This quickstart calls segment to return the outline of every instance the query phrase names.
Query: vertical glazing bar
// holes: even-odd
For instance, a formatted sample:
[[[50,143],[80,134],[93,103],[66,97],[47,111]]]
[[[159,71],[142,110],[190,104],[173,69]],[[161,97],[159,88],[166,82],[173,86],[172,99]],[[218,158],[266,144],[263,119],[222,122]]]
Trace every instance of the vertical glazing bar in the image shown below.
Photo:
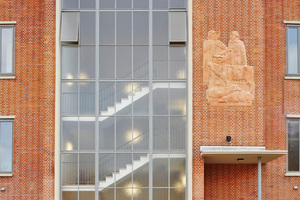
[[[95,19],[96,25],[96,35],[95,33],[96,48],[95,59],[96,57],[95,66],[95,76],[96,80],[95,91],[95,113],[96,117],[95,124],[95,170],[95,200],[98,200],[99,196],[99,191],[98,193],[99,187],[99,139],[99,122],[100,108],[99,99],[100,101],[99,92],[99,71],[100,67],[99,58],[99,20],[100,22],[99,17],[100,16],[99,9],[99,0],[97,0],[96,3],[96,21]]]
[[[153,23],[152,17],[153,19],[152,4],[152,0],[149,0],[149,200],[153,200],[153,80],[152,82],[153,75],[153,45],[152,34],[153,27],[152,23]]]

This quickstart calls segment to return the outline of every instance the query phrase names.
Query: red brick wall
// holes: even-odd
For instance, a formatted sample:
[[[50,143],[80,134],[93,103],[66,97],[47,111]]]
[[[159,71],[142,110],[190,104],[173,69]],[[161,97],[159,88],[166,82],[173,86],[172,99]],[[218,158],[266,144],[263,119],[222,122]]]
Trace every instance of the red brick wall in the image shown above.
[[[193,0],[193,46],[194,50],[193,55],[193,97],[193,142],[194,156],[193,199],[257,199],[257,166],[217,165],[204,165],[199,152],[200,146],[264,146],[268,149],[275,150],[286,150],[286,114],[300,114],[300,80],[285,80],[286,68],[286,32],[283,20],[300,21],[300,1],[294,0],[245,0],[241,1],[229,0]],[[255,72],[255,97],[252,106],[212,106],[208,104],[205,95],[206,88],[203,84],[203,40],[207,38],[207,33],[211,30],[221,31],[220,40],[227,44],[230,31],[238,31],[246,47],[248,64],[254,66]],[[286,156],[262,166],[262,199],[300,199],[299,191],[293,191],[293,185],[300,186],[300,177],[285,177],[286,167]],[[225,140],[226,135],[232,135],[232,142],[228,145]]]
[[[0,193],[0,199],[54,199],[54,133],[55,67],[55,0],[0,0],[0,21],[17,21],[15,28],[15,73],[16,79],[12,80],[0,80],[0,116],[15,115],[14,132],[14,152],[13,177],[0,177],[0,187],[6,187],[5,191]]]

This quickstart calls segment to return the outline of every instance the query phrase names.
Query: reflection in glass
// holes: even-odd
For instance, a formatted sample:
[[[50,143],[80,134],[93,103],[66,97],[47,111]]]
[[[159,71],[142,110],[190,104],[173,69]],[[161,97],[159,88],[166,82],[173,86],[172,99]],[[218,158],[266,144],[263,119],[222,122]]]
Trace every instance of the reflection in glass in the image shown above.
[[[80,15],[80,44],[95,44],[95,19],[96,21],[94,12],[81,12]]]
[[[116,191],[116,200],[132,200],[132,188],[117,188]]]
[[[63,118],[62,125],[62,139],[61,143],[62,145],[62,150],[72,151],[73,150],[78,150],[78,121],[64,121],[64,119]]]
[[[299,119],[288,119],[288,170],[291,171],[299,171]]]
[[[181,155],[172,155],[175,157],[171,157],[170,160],[170,186],[173,187],[186,187],[186,159],[181,157],[183,156]]]
[[[99,20],[99,31],[100,41],[99,41],[101,45],[106,44],[115,44],[115,12],[100,12]],[[108,0],[110,1],[112,0]]]
[[[153,187],[168,187],[168,155],[162,154],[161,155],[155,154],[157,155],[153,155]]]
[[[62,154],[61,157],[61,169],[62,185],[78,185],[78,154]]]
[[[12,172],[13,170],[13,165],[12,167],[13,161],[13,153],[12,155],[13,149],[13,122],[4,121],[0,121],[0,165],[0,172]]]
[[[13,73],[13,28],[2,28],[1,49],[1,66],[0,73]]]
[[[80,121],[79,123],[80,131],[79,133],[80,137],[80,150],[95,150],[95,121]]]
[[[184,200],[185,198],[185,188],[171,188],[170,191],[170,200]]]
[[[62,46],[62,79],[77,79],[78,77],[78,58],[77,60],[78,54],[78,47],[66,46]]]
[[[95,154],[79,154],[79,184],[82,185],[94,185],[95,183]]]
[[[95,78],[95,46],[81,46],[80,49],[80,71],[79,78],[82,79],[88,79]]]
[[[291,74],[295,74],[299,73],[298,68],[298,28],[293,28],[289,27],[288,30],[288,73]]]

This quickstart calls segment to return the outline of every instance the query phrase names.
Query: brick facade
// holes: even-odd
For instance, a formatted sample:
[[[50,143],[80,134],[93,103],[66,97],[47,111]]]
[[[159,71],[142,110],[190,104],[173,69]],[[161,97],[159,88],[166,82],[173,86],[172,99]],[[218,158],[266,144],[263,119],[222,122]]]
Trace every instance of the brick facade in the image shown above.
[[[300,2],[296,0],[289,1],[279,0],[274,1],[252,0],[239,1],[229,0],[222,1],[218,0],[211,1],[195,0],[193,7],[193,69],[194,73],[193,80],[193,109],[194,113],[193,122],[194,163],[193,180],[193,199],[257,199],[257,165],[230,165],[204,164],[204,158],[200,157],[200,146],[264,146],[270,150],[286,150],[286,114],[300,114],[299,106],[300,84],[299,80],[285,80],[286,68],[286,29],[283,20],[300,21]],[[207,33],[211,30],[221,31],[220,40],[227,45],[230,31],[238,31],[246,47],[248,64],[254,66],[255,72],[255,97],[252,106],[210,106],[205,97],[205,87],[203,83],[203,40],[207,38]],[[286,169],[286,155],[276,160],[262,166],[262,199],[299,199],[300,195],[298,191],[293,190],[293,186],[299,186],[300,179],[296,177],[285,177]],[[226,143],[226,135],[232,135],[232,143]]]
[[[15,30],[15,74],[16,78],[11,80],[3,79],[0,80],[0,116],[16,116],[14,123],[14,148],[13,177],[0,177],[0,187],[5,187],[5,191],[0,191],[0,199],[24,199],[28,200],[39,199],[53,199],[54,195],[54,130],[55,76],[55,0],[2,0],[0,3],[0,21],[16,21]]]

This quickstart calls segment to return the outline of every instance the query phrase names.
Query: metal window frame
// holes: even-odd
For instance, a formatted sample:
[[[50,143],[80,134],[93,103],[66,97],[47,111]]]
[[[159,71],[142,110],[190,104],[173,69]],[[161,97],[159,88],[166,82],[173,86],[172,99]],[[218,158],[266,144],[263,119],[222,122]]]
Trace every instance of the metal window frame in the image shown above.
[[[3,122],[12,122],[12,150],[11,148],[12,154],[12,161],[11,165],[12,167],[11,171],[4,171],[6,172],[0,171],[0,177],[3,176],[7,176],[5,175],[11,176],[13,174],[14,168],[14,164],[13,166],[14,160],[14,117],[1,117],[0,119],[0,123]]]
[[[0,22],[0,76],[14,76],[15,74],[15,25],[13,25],[17,22]],[[12,73],[2,73],[1,71],[1,67],[2,51],[2,29],[4,28],[12,28]]]

